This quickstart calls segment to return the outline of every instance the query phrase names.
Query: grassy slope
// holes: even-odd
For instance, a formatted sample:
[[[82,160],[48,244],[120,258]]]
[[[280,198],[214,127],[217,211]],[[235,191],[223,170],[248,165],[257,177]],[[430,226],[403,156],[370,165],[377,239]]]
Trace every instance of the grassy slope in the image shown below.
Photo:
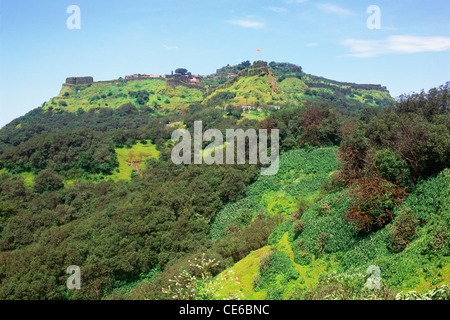
[[[34,180],[35,174],[31,172],[24,172],[19,174],[23,179],[24,180],[24,184],[28,187],[32,187]],[[5,169],[0,169],[0,175],[4,173],[7,174],[11,174]]]
[[[119,163],[119,167],[112,174],[107,176],[91,175],[84,175],[81,179],[89,180],[95,182],[103,180],[111,180],[115,181],[124,180],[130,180],[133,169],[139,168],[139,170],[144,170],[146,165],[145,164],[146,160],[153,158],[158,158],[160,152],[156,149],[156,145],[152,144],[150,140],[147,140],[145,145],[139,142],[130,147],[116,148],[115,151],[117,155],[117,159]],[[75,177],[73,178],[63,180],[66,186],[71,184],[75,181],[80,179],[81,177]],[[132,168],[130,159],[138,166]]]
[[[235,222],[250,209],[254,213],[263,211],[271,215],[279,213],[288,216],[297,210],[298,201],[302,200],[307,203],[313,203],[320,195],[320,187],[326,179],[337,167],[336,148],[321,148],[308,152],[304,150],[294,150],[282,155],[280,159],[280,169],[276,176],[262,176],[252,185],[247,189],[247,197],[233,204],[228,204],[217,216],[211,227],[211,234],[214,238],[219,233],[221,229]],[[231,279],[223,283],[224,288],[218,292],[219,297],[225,297],[230,293],[242,292],[245,300],[261,300],[265,298],[268,290],[267,288],[255,292],[253,286],[253,280],[258,273],[261,259],[273,249],[288,253],[295,268],[301,274],[297,280],[288,284],[291,289],[298,287],[312,287],[318,280],[320,275],[325,268],[325,262],[320,260],[314,261],[306,267],[294,262],[294,253],[288,238],[288,232],[285,232],[282,238],[276,243],[262,248],[253,252],[230,268],[224,271],[220,276],[229,276],[231,269],[234,273],[232,277],[238,277],[237,281]],[[289,290],[284,295],[289,295]]]
[[[207,103],[217,95],[224,92],[236,93],[236,97],[225,101],[225,105],[249,105],[253,106],[295,104],[303,104],[306,99],[315,98],[305,94],[309,84],[317,84],[326,85],[328,88],[311,88],[315,91],[334,94],[336,90],[351,89],[351,93],[346,95],[346,99],[352,99],[375,106],[382,101],[393,101],[388,92],[381,90],[365,90],[358,88],[354,88],[350,85],[308,75],[295,73],[291,74],[289,70],[274,70],[265,67],[257,68],[253,66],[240,72],[238,78],[226,82],[215,89],[209,96],[205,97],[205,92],[209,85],[186,83],[179,80],[169,80],[160,78],[154,79],[126,80],[116,80],[100,82],[81,86],[63,85],[60,94],[42,105],[44,110],[51,108],[55,111],[62,110],[70,112],[75,112],[80,108],[86,111],[92,109],[96,110],[106,107],[115,109],[126,103],[131,103],[137,107],[146,106],[156,110],[178,110],[186,107],[192,103]],[[128,93],[143,90],[149,92],[149,101],[140,106],[136,98],[131,98]],[[254,119],[262,119],[268,115],[250,113],[244,115],[245,118]]]
[[[309,84],[317,84],[326,85],[326,88],[310,88],[318,92],[326,92],[332,95],[338,91],[344,89],[348,89],[351,93],[345,95],[345,98],[374,106],[381,105],[382,101],[394,101],[388,92],[381,89],[368,89],[354,88],[349,84],[333,82],[307,75],[299,76],[300,78],[291,76],[282,79],[283,73],[278,71],[276,72],[277,76],[269,69],[260,68],[261,74],[249,76],[242,72],[240,73],[238,78],[228,81],[224,84],[220,85],[212,94],[205,98],[205,103],[212,99],[218,94],[226,92],[236,94],[236,97],[226,101],[225,105],[249,105],[253,106],[287,104],[303,104],[306,99],[315,98],[305,94]],[[223,107],[224,105],[219,105],[219,107]],[[253,70],[251,66],[249,70]]]
[[[221,92],[228,92],[235,93],[236,97],[227,101],[227,104],[232,105],[249,105],[254,106],[264,104],[276,104],[283,100],[284,96],[276,81],[276,79],[270,72],[268,75],[240,76],[235,80],[229,81],[220,87],[211,95],[204,100],[207,102]]]
[[[140,142],[134,145],[130,148],[121,148],[115,149],[118,156],[119,165],[118,172],[117,171],[111,176],[109,176],[105,179],[111,179],[115,181],[120,180],[129,180],[133,169],[130,164],[130,160],[138,164],[140,170],[145,170],[145,161],[151,158],[158,158],[160,152],[155,148],[157,147],[148,140],[146,145]]]
[[[396,216],[400,209],[411,208],[416,216],[424,222],[418,227],[416,235],[406,249],[399,253],[394,253],[389,250],[390,242],[389,234],[392,229],[393,223],[378,231],[366,236],[361,236],[345,221],[344,212],[349,202],[344,193],[331,194],[313,204],[300,218],[305,224],[303,231],[300,235],[294,234],[290,220],[278,227],[269,238],[269,245],[252,253],[224,272],[234,271],[240,283],[231,280],[223,282],[224,288],[220,294],[221,296],[238,289],[243,292],[245,299],[263,299],[267,293],[267,289],[259,292],[254,291],[253,280],[258,274],[260,261],[272,248],[288,253],[295,268],[300,274],[297,280],[289,282],[284,290],[283,299],[289,298],[290,294],[307,287],[311,289],[317,282],[320,276],[336,271],[351,274],[365,274],[369,265],[380,266],[382,279],[391,287],[403,292],[412,291],[425,292],[438,285],[450,283],[450,258],[444,247],[436,251],[435,243],[441,235],[438,230],[441,230],[443,225],[448,227],[450,219],[450,170],[445,170],[439,176],[424,182],[406,199],[405,204],[397,209]],[[324,233],[328,236],[324,247],[318,248],[319,239]]]
[[[266,290],[262,290],[258,292],[254,292],[253,287],[253,278],[258,272],[259,268],[259,264],[262,258],[270,252],[270,246],[266,246],[253,252],[230,268],[222,272],[218,277],[223,277],[230,280],[222,282],[223,288],[217,292],[218,299],[223,298],[241,291],[245,300],[263,300],[266,294]]]
[[[188,106],[191,103],[203,101],[203,91],[201,85],[197,88],[180,85],[176,86],[171,86],[166,79],[144,79],[128,81],[120,80],[104,82],[95,82],[90,85],[79,86],[63,85],[60,94],[43,105],[44,111],[51,107],[55,110],[64,110],[70,112],[75,112],[80,108],[84,110],[96,109],[106,107],[115,109],[126,103],[133,103],[136,107],[140,107],[135,98],[130,98],[129,92],[135,92],[145,90],[149,93],[149,101],[144,105],[153,108],[155,104],[159,105],[158,109],[162,110],[166,109],[171,110],[177,109]],[[60,105],[65,102],[67,106]]]
[[[271,250],[278,250],[288,254],[295,269],[299,272],[299,276],[297,280],[289,282],[283,298],[288,298],[291,291],[297,288],[311,288],[315,286],[319,280],[320,274],[326,270],[329,271],[329,266],[322,260],[313,261],[310,265],[305,266],[295,263],[294,258],[294,253],[288,239],[288,233],[286,232],[280,241],[275,246],[266,246],[253,252],[230,268],[222,272],[216,277],[222,277],[227,280],[222,282],[223,288],[216,293],[218,298],[224,298],[237,292],[242,292],[244,300],[265,300],[268,290],[267,288],[255,291],[253,282],[259,271],[259,267],[261,260],[268,255]]]
[[[261,121],[268,117],[270,113],[268,112],[261,111],[255,110],[250,110],[242,113],[242,119],[238,121],[243,121],[244,119]]]
[[[297,209],[297,202],[301,199],[307,203],[311,203],[317,199],[320,195],[320,188],[323,183],[328,177],[330,173],[338,169],[338,164],[336,158],[336,148],[323,148],[321,149],[315,149],[309,152],[304,150],[294,150],[280,156],[280,165],[278,173],[273,176],[260,176],[256,182],[247,188],[246,197],[234,203],[228,203],[221,211],[217,213],[210,229],[210,234],[213,239],[219,238],[226,227],[241,220],[256,216],[257,213],[264,212],[271,215],[280,213],[285,215],[289,215]]]
[[[382,101],[394,103],[394,99],[390,95],[390,93],[382,88],[376,89],[365,89],[357,88],[349,84],[339,83],[328,79],[320,78],[310,75],[304,75],[302,79],[305,83],[310,84],[319,84],[326,85],[328,88],[310,88],[313,90],[320,92],[327,92],[333,95],[334,91],[334,88],[338,90],[341,89],[347,89],[351,91],[351,93],[344,96],[348,99],[358,100],[361,103],[372,106],[378,106],[377,102],[382,102]],[[368,98],[371,96],[373,99]]]

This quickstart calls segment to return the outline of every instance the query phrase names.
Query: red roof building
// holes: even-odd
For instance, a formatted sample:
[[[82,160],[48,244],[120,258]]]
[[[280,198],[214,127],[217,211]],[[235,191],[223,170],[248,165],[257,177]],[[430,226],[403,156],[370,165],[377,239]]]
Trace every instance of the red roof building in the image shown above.
[[[193,75],[191,76],[187,79],[191,82],[196,83],[200,83],[200,77],[198,76]]]

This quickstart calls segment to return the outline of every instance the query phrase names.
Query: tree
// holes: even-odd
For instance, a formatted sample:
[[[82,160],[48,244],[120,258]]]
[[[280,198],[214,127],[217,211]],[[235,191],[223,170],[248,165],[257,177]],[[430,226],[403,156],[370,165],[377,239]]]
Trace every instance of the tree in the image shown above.
[[[389,181],[406,187],[410,186],[412,182],[408,166],[405,160],[402,159],[401,156],[390,149],[383,149],[376,152],[375,155],[374,164],[377,170],[379,170],[380,176]]]
[[[17,214],[17,210],[13,204],[11,202],[7,201],[1,201],[0,204],[0,234],[4,227],[10,219],[12,217],[16,215]]]
[[[188,70],[184,68],[179,68],[175,70],[175,73],[181,74],[182,75],[186,75],[188,71]]]
[[[239,120],[242,118],[243,111],[241,107],[233,107],[229,106],[228,108],[227,106],[227,115],[233,117],[234,117]]]
[[[251,62],[248,60],[246,61],[244,61],[239,64],[238,67],[239,70],[242,70],[251,66]]]
[[[401,188],[396,185],[374,175],[370,176],[366,175],[359,179],[355,180],[350,189],[349,195],[352,203],[350,207],[345,213],[349,220],[356,223],[359,231],[368,232],[380,229],[390,222],[391,222],[394,216],[393,214],[395,207],[403,203],[403,200],[406,195],[405,189]]]
[[[35,178],[34,189],[34,191],[38,193],[42,193],[46,191],[55,191],[60,189],[65,186],[64,185],[61,177],[54,171],[50,169],[49,169],[39,172],[38,174]]]
[[[301,115],[302,118],[300,122],[301,129],[300,142],[301,146],[307,144],[313,146],[336,144],[339,143],[337,118],[335,114],[331,112],[327,109],[327,105],[314,105],[304,108]]]

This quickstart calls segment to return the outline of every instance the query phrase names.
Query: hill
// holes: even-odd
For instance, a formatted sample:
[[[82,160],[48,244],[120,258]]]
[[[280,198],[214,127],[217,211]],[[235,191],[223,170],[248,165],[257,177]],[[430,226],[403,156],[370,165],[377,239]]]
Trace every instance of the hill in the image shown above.
[[[188,110],[190,105],[196,104],[221,108],[242,110],[242,117],[250,119],[262,120],[278,108],[304,105],[306,101],[326,101],[345,112],[356,114],[366,105],[380,107],[392,105],[394,101],[385,87],[377,85],[359,85],[339,82],[317,77],[303,73],[301,67],[287,63],[255,61],[252,65],[246,63],[240,64],[237,76],[229,79],[220,68],[216,74],[208,76],[200,76],[200,83],[189,82],[188,77],[180,75],[152,78],[145,76],[107,81],[91,81],[78,83],[71,81],[63,84],[59,95],[42,104],[42,106],[14,120],[0,130],[0,155],[8,146],[16,146],[36,135],[72,128],[90,128],[95,130],[107,131],[124,127],[128,129],[137,128],[147,122],[149,117],[168,116],[171,123],[180,121],[179,114]]]
[[[257,61],[251,65],[243,64],[219,69],[216,74],[205,77],[199,76],[203,80],[198,83],[190,82],[187,76],[180,75],[151,78],[147,76],[143,76],[107,81],[77,83],[70,81],[63,84],[59,95],[41,105],[44,111],[50,110],[54,112],[64,111],[69,112],[77,112],[80,108],[85,111],[93,109],[108,108],[115,109],[129,102],[137,108],[149,108],[155,111],[167,111],[184,109],[191,103],[213,104],[219,102],[223,105],[248,105],[254,107],[268,105],[302,103],[305,99],[320,96],[325,98],[351,100],[381,106],[393,102],[386,88],[379,85],[360,85],[335,81],[303,73],[302,68],[293,64]],[[224,79],[225,83],[215,86],[211,80],[215,78]]]
[[[303,73],[302,68],[293,64],[272,62],[268,64],[262,61],[255,61],[252,66],[239,71],[237,75],[225,83],[218,86],[214,92],[205,99],[205,103],[212,105],[225,107],[231,105],[259,107],[264,106],[283,106],[293,104],[303,104],[306,99],[313,99],[317,97],[336,102],[336,106],[344,107],[354,111],[360,108],[358,102],[376,106],[391,105],[393,101],[386,88],[379,85],[360,85],[335,81],[310,75]]]
[[[186,107],[191,103],[202,102],[205,89],[203,86],[193,84],[184,79],[177,82],[175,79],[156,78],[156,79],[139,78],[137,79],[124,79],[112,81],[92,82],[94,83],[77,85],[64,83],[59,95],[53,98],[48,102],[44,103],[42,107],[45,111],[50,110],[54,112],[64,111],[69,112],[77,112],[80,108],[85,111],[96,110],[107,107],[107,108],[116,109],[125,104],[130,103],[136,107],[148,107],[155,111],[162,110],[166,110],[181,109]]]
[[[416,94],[405,95],[395,102],[384,87],[339,82],[304,73],[301,67],[293,64],[257,61],[223,68],[213,75],[190,78],[187,74],[175,74],[166,78],[143,75],[105,82],[95,82],[89,77],[69,78],[58,96],[0,129],[0,299],[216,299],[225,297],[252,299],[371,299],[417,298],[448,299],[450,243],[449,203],[450,111],[448,88],[444,86]],[[203,121],[203,129],[279,130],[280,164],[278,173],[272,176],[259,175],[264,164],[174,164],[171,156],[175,143],[171,140],[173,131],[181,127],[192,135],[195,121]],[[67,266],[78,265],[82,273],[81,290],[70,290],[67,286]],[[183,286],[173,287],[171,281],[183,281]]]

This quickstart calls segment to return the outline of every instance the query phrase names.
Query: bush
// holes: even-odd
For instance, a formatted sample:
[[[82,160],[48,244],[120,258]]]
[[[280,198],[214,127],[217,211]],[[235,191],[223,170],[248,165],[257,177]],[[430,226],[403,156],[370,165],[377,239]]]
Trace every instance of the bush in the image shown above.
[[[303,230],[305,223],[306,222],[299,220],[295,220],[293,224],[293,233],[296,235],[300,234]]]
[[[265,300],[282,300],[285,291],[284,287],[283,287],[279,285],[272,285],[268,290]]]
[[[301,274],[296,270],[292,261],[287,253],[279,251],[271,251],[266,257],[262,258],[260,263],[259,280],[254,290],[258,291],[262,289],[269,288],[273,285],[279,284],[285,286],[292,280],[296,280]]]
[[[449,225],[450,223],[450,169],[445,169],[436,177],[423,182],[417,186],[415,192],[408,197],[405,204],[409,206],[415,213],[417,217],[421,222],[421,223],[428,222],[434,218],[438,217],[445,223]]]
[[[388,288],[383,284],[379,290],[372,290],[366,287],[366,276],[358,273],[352,274],[334,272],[321,278],[318,284],[315,288],[311,289],[305,293],[303,298],[307,300],[364,300],[368,299],[377,300],[381,299],[385,300],[388,299],[392,300],[395,294],[392,290]]]
[[[442,285],[441,287],[437,287],[433,289],[428,292],[422,294],[415,291],[411,291],[406,293],[398,293],[396,297],[394,298],[397,300],[450,300],[450,285],[446,284],[448,285]]]
[[[391,247],[392,251],[397,253],[403,251],[410,242],[412,238],[416,233],[416,228],[419,222],[416,217],[413,211],[408,207],[402,207],[397,217],[395,218],[393,227],[390,234],[391,238]]]
[[[215,251],[223,257],[223,260],[228,260],[232,257],[232,262],[235,263],[242,259],[252,251],[261,248],[267,244],[267,239],[274,227],[275,222],[274,219],[265,219],[262,215],[258,215],[248,226],[240,227],[236,226],[233,228],[229,228],[223,237],[219,240],[215,246]]]
[[[370,232],[381,228],[393,220],[393,212],[396,206],[402,203],[406,194],[405,190],[381,178],[374,176],[369,177],[363,177],[356,180],[350,190],[350,197],[352,201],[351,208],[345,212],[349,220],[358,224],[359,231]]]
[[[377,152],[376,151],[374,163],[380,172],[381,176],[385,179],[391,182],[407,187],[413,184],[410,174],[407,162],[401,158],[401,156],[389,149],[384,149]]]
[[[304,221],[301,233],[294,237],[293,243],[295,262],[302,265],[309,264],[314,254],[319,255],[326,253],[344,252],[354,245],[357,231],[355,226],[349,223],[344,214],[345,210],[349,207],[348,197],[342,192],[329,195],[320,201],[313,204],[309,209],[304,212],[300,221]],[[297,227],[293,226],[291,231],[294,233]],[[297,219],[294,224],[298,221]]]
[[[183,270],[180,274],[172,279],[168,281],[175,284],[162,289],[162,293],[169,295],[170,298],[177,300],[214,300],[217,298],[217,294],[224,281],[228,280],[226,276],[220,276],[216,278],[213,278],[212,273],[213,268],[219,265],[219,262],[214,259],[206,259],[205,254],[204,253],[201,260],[196,258],[193,262],[188,261],[192,271]],[[230,297],[232,299],[238,299],[242,298],[242,293],[237,293]],[[230,271],[228,272],[232,274],[234,272]]]
[[[307,251],[305,251],[300,249],[296,251],[294,251],[295,256],[294,257],[294,262],[300,265],[305,266],[311,264],[312,260],[313,262],[314,255]]]

